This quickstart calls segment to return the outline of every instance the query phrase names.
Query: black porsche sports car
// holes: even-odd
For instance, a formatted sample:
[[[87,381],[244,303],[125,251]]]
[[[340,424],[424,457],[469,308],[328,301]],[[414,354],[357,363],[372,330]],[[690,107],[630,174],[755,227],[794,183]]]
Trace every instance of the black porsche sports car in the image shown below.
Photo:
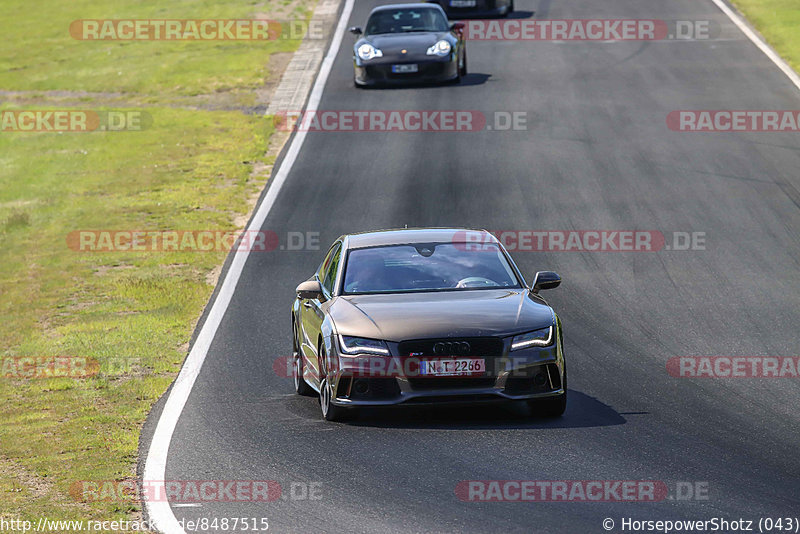
[[[380,6],[372,10],[364,28],[356,27],[350,28],[351,32],[359,37],[353,47],[354,71],[354,82],[356,87],[407,82],[432,82],[459,81],[467,72],[467,60],[465,42],[462,36],[463,24],[459,23],[450,24],[445,13],[439,5],[417,3]]]
[[[507,16],[514,11],[514,0],[426,0],[429,2],[435,3],[441,6],[450,18]]]
[[[294,383],[297,394],[319,397],[325,420],[341,420],[353,415],[357,407],[403,404],[526,400],[533,415],[560,416],[566,407],[567,379],[560,319],[538,292],[559,286],[561,279],[555,272],[539,271],[529,287],[501,243],[488,232],[456,229],[404,229],[345,235],[335,241],[313,277],[298,286],[292,309]]]

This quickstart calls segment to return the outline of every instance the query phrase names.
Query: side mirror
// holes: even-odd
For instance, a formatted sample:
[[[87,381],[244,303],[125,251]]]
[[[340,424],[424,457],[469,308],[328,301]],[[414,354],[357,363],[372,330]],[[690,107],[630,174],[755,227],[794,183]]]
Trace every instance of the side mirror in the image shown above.
[[[561,278],[557,273],[550,271],[540,271],[536,273],[532,287],[533,293],[537,293],[541,290],[557,288],[561,282]]]
[[[297,294],[300,299],[319,299],[323,297],[322,288],[320,282],[314,279],[303,282],[297,286],[296,291]]]
[[[450,25],[450,29],[454,31],[461,32],[465,28],[465,24],[462,22],[455,22]]]
[[[361,27],[356,26],[349,28],[349,32],[355,35],[361,35],[363,32]]]

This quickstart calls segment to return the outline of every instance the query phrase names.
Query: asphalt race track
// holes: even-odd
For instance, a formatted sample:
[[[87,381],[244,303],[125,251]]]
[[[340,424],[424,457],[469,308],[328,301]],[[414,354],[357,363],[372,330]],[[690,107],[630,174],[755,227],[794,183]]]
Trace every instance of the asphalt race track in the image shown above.
[[[710,0],[608,0],[604,2],[516,0],[518,15],[546,19],[600,18],[710,20],[722,31],[717,40],[602,43],[485,41],[468,43],[469,73],[461,85],[358,91],[352,84],[351,36],[346,34],[326,86],[319,110],[477,110],[492,118],[495,112],[527,112],[527,130],[460,132],[311,132],[263,228],[285,239],[288,232],[320,232],[320,249],[252,253],[174,433],[167,463],[166,480],[276,480],[283,488],[283,498],[271,503],[210,502],[198,507],[172,507],[178,520],[206,517],[267,517],[274,532],[603,532],[603,518],[641,520],[783,517],[800,515],[800,390],[797,379],[740,378],[736,379],[680,378],[667,373],[667,359],[680,355],[797,356],[800,304],[800,137],[791,133],[698,133],[670,131],[665,120],[669,111],[687,109],[800,110],[800,94],[784,74],[750,42]],[[353,424],[324,423],[316,400],[294,395],[291,379],[274,372],[274,360],[291,354],[290,308],[295,286],[313,273],[331,242],[342,233],[402,226],[477,226],[493,230],[649,230],[662,232],[671,246],[673,232],[704,232],[704,249],[645,252],[510,252],[530,280],[536,270],[554,270],[564,278],[561,288],[544,294],[563,319],[569,375],[569,404],[561,420],[533,420],[521,406],[366,411]],[[455,494],[456,485],[463,480],[662,480],[673,493],[661,502],[462,502]],[[678,482],[708,489],[706,498],[677,499]],[[375,1],[357,0],[349,25],[362,25]],[[310,483],[318,498],[304,498],[303,485]]]

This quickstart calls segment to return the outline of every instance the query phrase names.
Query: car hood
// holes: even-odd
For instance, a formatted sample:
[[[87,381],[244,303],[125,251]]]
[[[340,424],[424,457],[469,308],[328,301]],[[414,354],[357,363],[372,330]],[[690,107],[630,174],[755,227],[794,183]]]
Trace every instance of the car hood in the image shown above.
[[[424,53],[433,45],[440,40],[447,39],[452,43],[453,39],[448,39],[449,32],[408,32],[410,33],[392,34],[379,34],[366,37],[364,41],[369,43],[383,52],[384,56],[389,55],[400,55],[401,50],[405,49],[412,53]]]
[[[549,306],[540,302],[526,289],[502,289],[394,294],[339,296],[331,305],[330,312],[338,333],[397,342],[413,339],[478,336],[505,336],[553,325],[554,315]]]

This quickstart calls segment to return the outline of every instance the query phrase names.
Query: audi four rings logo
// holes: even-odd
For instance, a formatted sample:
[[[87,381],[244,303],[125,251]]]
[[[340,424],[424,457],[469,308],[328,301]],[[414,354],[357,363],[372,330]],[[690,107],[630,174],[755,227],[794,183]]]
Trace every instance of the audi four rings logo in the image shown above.
[[[468,354],[472,348],[468,342],[436,342],[433,347],[433,352],[438,355],[443,355]]]

